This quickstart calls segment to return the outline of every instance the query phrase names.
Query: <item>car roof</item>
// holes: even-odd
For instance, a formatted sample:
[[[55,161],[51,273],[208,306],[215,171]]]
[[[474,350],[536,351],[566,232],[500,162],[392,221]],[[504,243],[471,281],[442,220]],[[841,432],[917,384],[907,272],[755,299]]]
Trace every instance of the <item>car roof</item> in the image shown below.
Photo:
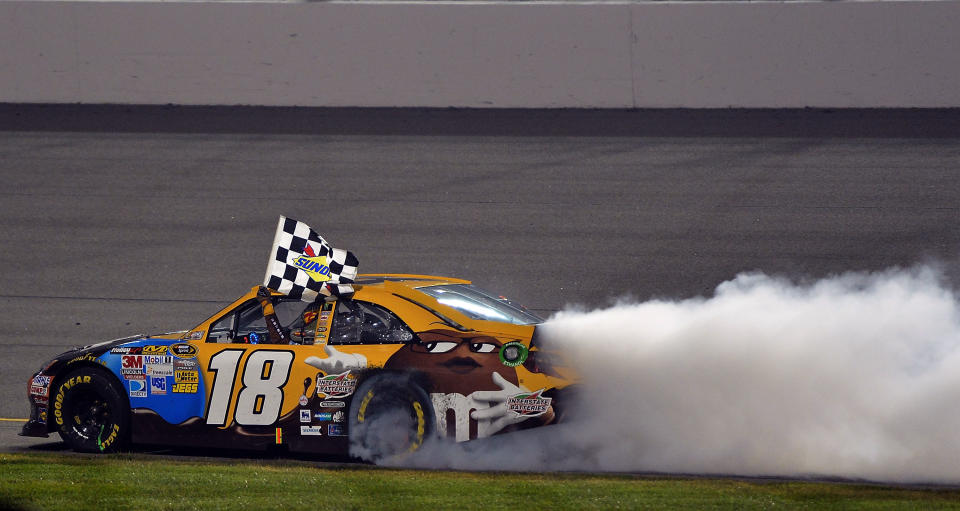
[[[457,278],[425,275],[409,274],[360,274],[355,280],[356,286],[374,286],[383,287],[385,282],[390,282],[411,288],[416,288],[435,285],[464,284],[471,284],[471,281]]]

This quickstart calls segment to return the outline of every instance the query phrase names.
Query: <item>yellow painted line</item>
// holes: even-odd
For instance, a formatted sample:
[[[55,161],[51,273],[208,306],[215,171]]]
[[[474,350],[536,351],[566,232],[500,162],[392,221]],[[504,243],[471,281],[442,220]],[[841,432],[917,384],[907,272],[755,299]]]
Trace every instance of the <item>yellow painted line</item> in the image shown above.
[[[0,418],[0,421],[11,422],[27,422],[28,420],[29,419],[9,418]]]

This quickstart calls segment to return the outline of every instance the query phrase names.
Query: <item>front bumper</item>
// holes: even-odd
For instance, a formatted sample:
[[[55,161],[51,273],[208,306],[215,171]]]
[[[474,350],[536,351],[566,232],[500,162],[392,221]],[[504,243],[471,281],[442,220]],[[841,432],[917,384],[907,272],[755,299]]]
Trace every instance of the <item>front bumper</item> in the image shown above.
[[[47,425],[30,419],[23,427],[18,436],[37,437],[45,438],[49,436],[47,429]]]

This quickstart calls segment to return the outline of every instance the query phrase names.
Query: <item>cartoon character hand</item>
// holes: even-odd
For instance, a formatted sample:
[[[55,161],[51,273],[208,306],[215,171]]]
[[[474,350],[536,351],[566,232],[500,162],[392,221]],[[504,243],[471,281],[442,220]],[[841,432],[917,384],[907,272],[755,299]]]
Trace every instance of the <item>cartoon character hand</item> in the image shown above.
[[[361,369],[367,367],[367,358],[361,354],[344,353],[339,351],[329,344],[324,346],[324,350],[327,356],[326,358],[321,358],[314,356],[310,356],[304,362],[328,374],[342,372],[346,370]]]
[[[491,404],[486,408],[479,408],[471,412],[470,417],[479,421],[479,427],[483,432],[479,436],[491,435],[508,426],[527,420],[530,416],[522,416],[507,409],[507,401],[510,397],[530,391],[522,387],[516,386],[501,376],[498,372],[494,372],[492,376],[494,383],[501,387],[501,391],[476,391],[469,396],[476,402],[486,402]]]

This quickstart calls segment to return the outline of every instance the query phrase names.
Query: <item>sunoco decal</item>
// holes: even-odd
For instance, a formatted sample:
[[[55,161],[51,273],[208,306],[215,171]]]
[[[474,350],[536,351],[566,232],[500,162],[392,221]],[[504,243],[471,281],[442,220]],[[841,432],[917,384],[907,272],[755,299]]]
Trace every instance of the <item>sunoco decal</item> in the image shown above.
[[[544,414],[548,409],[552,399],[541,397],[545,389],[542,389],[532,393],[517,394],[507,400],[507,408],[519,416],[530,417],[534,417]]]
[[[316,394],[322,394],[328,398],[338,399],[352,395],[355,390],[357,382],[355,376],[351,375],[351,371],[348,370],[342,373],[333,375],[328,375],[318,379],[316,387]]]
[[[290,260],[290,264],[303,270],[313,280],[319,282],[323,282],[331,280],[330,273],[330,269],[328,265],[326,256],[318,256],[308,242],[304,249],[304,255],[296,257]]]

